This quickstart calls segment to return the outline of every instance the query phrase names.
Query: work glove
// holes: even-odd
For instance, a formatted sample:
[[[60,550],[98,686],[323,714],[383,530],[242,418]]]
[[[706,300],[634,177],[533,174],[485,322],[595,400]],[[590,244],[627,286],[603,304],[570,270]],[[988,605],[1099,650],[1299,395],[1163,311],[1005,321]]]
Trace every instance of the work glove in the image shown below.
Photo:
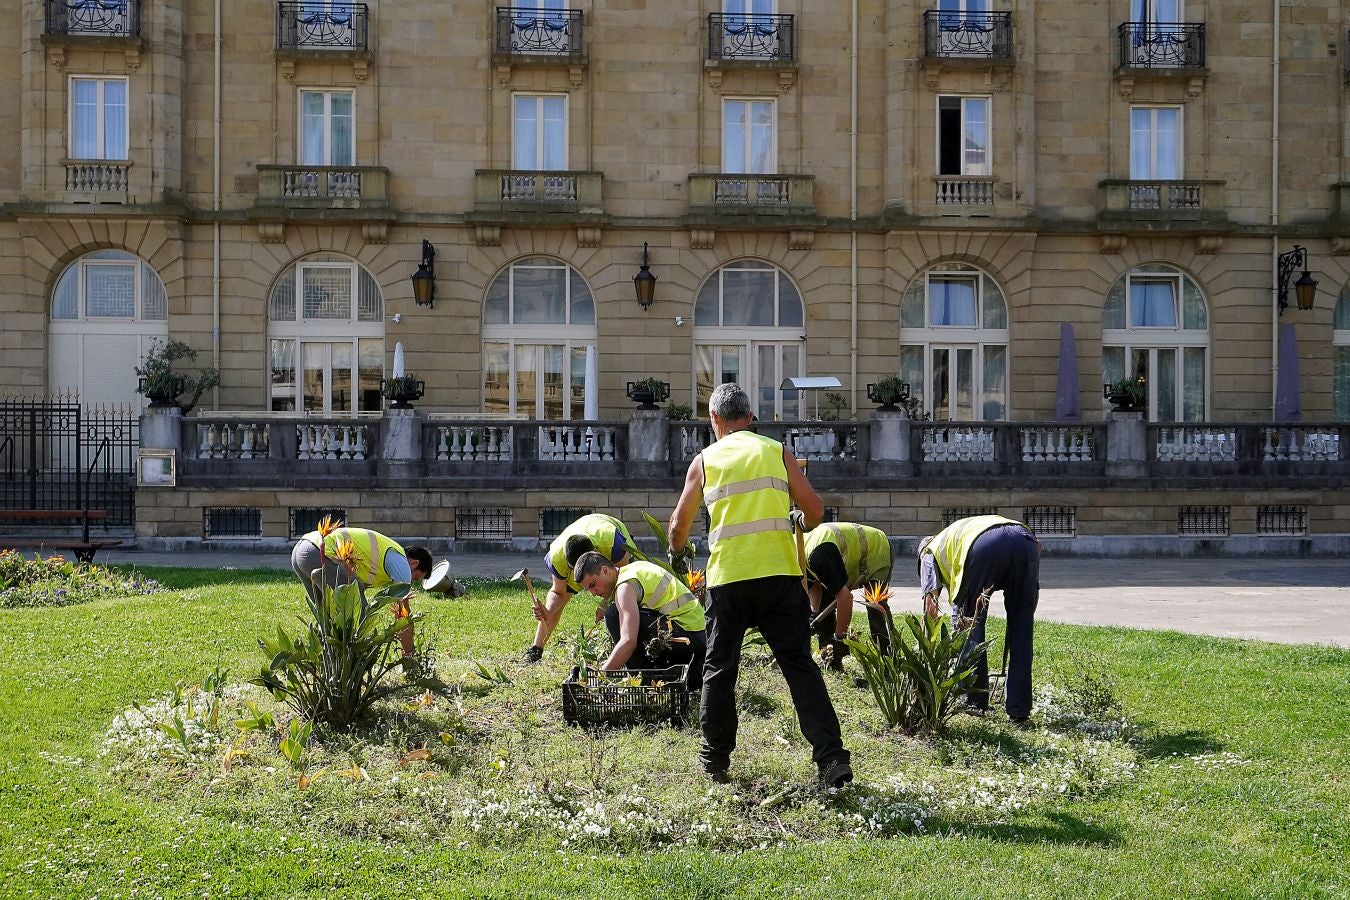
[[[789,518],[795,530],[804,533],[811,531],[806,524],[806,518],[802,510],[794,509],[789,512]]]
[[[689,571],[689,561],[693,559],[696,554],[696,548],[693,541],[689,540],[684,547],[678,550],[672,547],[668,552],[668,558],[671,568],[677,575],[684,577]]]
[[[522,655],[522,661],[527,664],[532,664],[540,662],[543,656],[543,649],[537,646],[531,645]]]

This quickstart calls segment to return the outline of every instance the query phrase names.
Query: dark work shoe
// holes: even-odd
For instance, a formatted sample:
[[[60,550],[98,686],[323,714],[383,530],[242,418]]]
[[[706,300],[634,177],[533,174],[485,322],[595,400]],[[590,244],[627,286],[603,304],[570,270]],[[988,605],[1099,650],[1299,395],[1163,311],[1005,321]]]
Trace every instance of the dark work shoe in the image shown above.
[[[531,645],[522,655],[522,659],[524,663],[531,664],[541,661],[543,656],[543,649],[537,646]]]
[[[727,784],[731,781],[727,768],[723,767],[709,767],[705,766],[702,770],[710,781],[716,784]]]
[[[825,787],[840,788],[845,784],[853,780],[853,773],[849,762],[836,761],[828,764],[820,770],[819,780]]]
[[[1013,726],[1022,730],[1028,730],[1034,727],[1034,726],[1029,717],[1030,716],[1022,716],[1010,717],[1010,721]]]

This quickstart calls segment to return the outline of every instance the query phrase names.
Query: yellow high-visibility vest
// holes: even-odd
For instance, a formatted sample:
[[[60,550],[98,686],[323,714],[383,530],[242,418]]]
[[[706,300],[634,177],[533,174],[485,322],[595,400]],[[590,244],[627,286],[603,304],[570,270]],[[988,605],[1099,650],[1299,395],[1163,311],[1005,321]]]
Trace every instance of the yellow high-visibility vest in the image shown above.
[[[627,550],[631,553],[637,548],[628,528],[618,519],[605,514],[593,513],[581,517],[568,526],[550,545],[547,558],[554,572],[564,579],[574,592],[582,592],[582,588],[575,580],[572,568],[567,562],[565,550],[568,540],[575,535],[582,535],[589,539],[598,553],[615,563],[613,556],[617,533],[623,536]]]
[[[635,561],[619,569],[616,587],[630,581],[638,583],[643,589],[642,606],[666,616],[686,631],[693,632],[704,630],[706,624],[704,611],[697,599],[681,580],[668,571],[653,563],[642,561]]]
[[[888,576],[892,567],[892,557],[890,543],[885,533],[873,527],[851,523],[823,523],[808,534],[805,541],[805,553],[809,568],[811,555],[815,549],[825,544],[836,544],[843,560],[848,581],[845,586],[850,589],[862,588],[879,576]],[[814,579],[816,573],[810,573]]]
[[[998,515],[984,515],[959,519],[937,534],[926,549],[933,554],[940,580],[946,588],[949,598],[954,602],[960,590],[965,559],[971,546],[979,536],[990,529],[1001,525],[1012,524],[1022,525],[1023,523]]]
[[[321,548],[326,558],[330,560],[334,559],[338,546],[345,540],[353,541],[356,552],[356,559],[353,575],[365,588],[382,587],[395,582],[384,570],[385,551],[394,550],[397,554],[407,556],[401,545],[380,533],[368,529],[343,527],[334,530],[322,538],[317,530],[304,535],[303,539]]]
[[[802,575],[788,517],[791,503],[782,443],[746,431],[733,432],[701,451],[704,478],[703,497],[710,519],[710,559],[707,570],[708,587],[777,575]]]

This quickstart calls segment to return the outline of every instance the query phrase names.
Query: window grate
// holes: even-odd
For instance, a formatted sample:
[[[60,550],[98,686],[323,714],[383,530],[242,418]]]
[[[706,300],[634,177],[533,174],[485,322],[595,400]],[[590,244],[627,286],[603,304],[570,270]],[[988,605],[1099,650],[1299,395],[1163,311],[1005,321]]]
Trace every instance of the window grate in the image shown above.
[[[1229,508],[1225,506],[1183,506],[1178,508],[1178,534],[1184,536],[1188,535],[1209,536],[1227,536],[1229,532]]]
[[[1257,524],[1257,533],[1267,535],[1304,535],[1307,531],[1307,507],[1296,505],[1263,505],[1258,507]]]
[[[942,524],[944,529],[957,520],[968,517],[997,514],[997,510],[992,507],[956,507],[944,509]]]
[[[460,540],[483,539],[508,540],[513,537],[513,510],[509,508],[462,508],[456,510],[455,519],[456,538]]]
[[[325,517],[330,517],[340,525],[345,525],[347,520],[347,512],[345,508],[331,507],[292,507],[289,513],[289,532],[290,538],[295,539],[316,530],[320,521]]]
[[[203,538],[256,538],[262,536],[262,509],[254,507],[211,507],[203,509]]]
[[[543,539],[552,539],[557,537],[570,525],[578,519],[593,512],[590,508],[546,508],[539,511],[539,536]]]
[[[1076,535],[1076,507],[1066,506],[1034,506],[1024,507],[1022,521],[1036,536],[1059,536],[1072,537]]]

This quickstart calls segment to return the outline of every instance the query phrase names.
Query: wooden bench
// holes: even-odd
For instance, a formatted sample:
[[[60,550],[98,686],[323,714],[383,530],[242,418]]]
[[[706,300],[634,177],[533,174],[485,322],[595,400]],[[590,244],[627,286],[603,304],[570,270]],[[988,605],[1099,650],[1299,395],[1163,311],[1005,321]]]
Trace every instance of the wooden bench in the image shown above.
[[[93,562],[96,553],[103,548],[121,545],[121,540],[91,540],[89,534],[90,523],[94,521],[105,521],[109,515],[106,509],[75,510],[63,509],[32,510],[28,509],[0,509],[0,521],[13,521],[60,524],[64,522],[79,522],[82,526],[81,538],[64,537],[57,535],[14,535],[0,534],[0,548],[66,550],[74,553],[79,562]]]

